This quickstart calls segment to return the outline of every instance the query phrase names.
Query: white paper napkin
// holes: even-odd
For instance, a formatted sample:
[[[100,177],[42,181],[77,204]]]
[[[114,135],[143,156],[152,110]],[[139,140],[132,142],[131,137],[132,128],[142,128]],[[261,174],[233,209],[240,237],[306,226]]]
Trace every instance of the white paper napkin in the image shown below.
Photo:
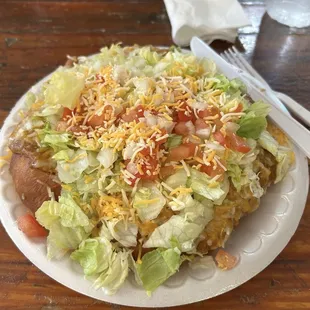
[[[177,45],[184,46],[188,46],[192,37],[196,35],[209,43],[216,39],[220,39],[234,42],[237,35],[238,28],[251,24],[250,23],[241,6],[237,0],[164,0],[172,28],[172,36],[173,40]]]

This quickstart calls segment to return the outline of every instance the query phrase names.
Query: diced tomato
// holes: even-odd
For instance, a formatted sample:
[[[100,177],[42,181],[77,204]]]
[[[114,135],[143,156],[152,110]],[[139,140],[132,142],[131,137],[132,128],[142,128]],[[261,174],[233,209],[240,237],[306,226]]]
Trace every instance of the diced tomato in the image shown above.
[[[182,135],[188,135],[189,131],[189,129],[186,125],[186,122],[182,122],[178,123],[174,128],[174,132],[177,134]]]
[[[158,175],[157,174],[153,174],[156,169],[158,165],[158,160],[155,158],[150,156],[147,156],[146,160],[145,158],[146,164],[141,164],[141,170],[143,171],[143,175],[139,172],[138,172],[134,174],[134,178],[130,179],[130,180],[132,184],[131,184],[133,187],[135,183],[138,178],[145,180],[153,180],[157,179]],[[150,173],[150,175],[146,172],[149,171]]]
[[[213,122],[216,126],[216,130],[218,130],[222,128],[223,126],[223,125],[222,121],[218,118],[214,120],[213,121]]]
[[[128,122],[133,122],[135,120],[137,121],[138,119],[136,110],[130,110],[127,114],[123,114],[121,118],[122,118],[123,121]]]
[[[227,270],[231,269],[235,267],[237,263],[237,258],[222,249],[220,249],[217,253],[215,257],[215,261],[217,262],[219,268],[226,270]]]
[[[163,166],[165,167],[161,167],[160,171],[160,175],[162,179],[164,179],[173,174],[174,174],[175,170],[176,169],[172,166]]]
[[[156,145],[160,146],[161,145],[165,144],[167,141],[167,137],[165,138],[158,140],[160,141],[155,141]]]
[[[145,156],[151,155],[150,154],[150,148],[149,147],[145,147],[142,151],[140,151],[141,154]]]
[[[220,131],[217,131],[214,133],[213,134],[214,139],[218,142],[223,146],[226,144],[226,140],[224,136]]]
[[[252,149],[246,144],[246,140],[244,138],[240,137],[234,133],[231,133],[228,138],[230,142],[231,148],[239,152],[243,153],[247,153]]]
[[[46,237],[48,234],[46,230],[40,225],[34,217],[34,216],[30,214],[26,214],[22,216],[20,216],[17,220],[17,224],[19,229],[26,235],[31,238],[34,237]]]
[[[94,128],[98,126],[102,125],[105,119],[105,117],[103,113],[100,115],[96,115],[98,114],[93,115],[87,122],[87,126],[88,125]]]
[[[214,164],[211,162],[209,166],[205,165],[201,165],[203,166],[199,169],[203,172],[207,174],[212,178],[218,175],[222,176],[217,180],[222,181],[224,179],[224,175],[225,171],[220,165],[218,165],[215,167],[214,168]],[[221,162],[225,167],[225,165],[221,160]]]
[[[146,172],[147,170],[151,170],[150,171],[152,174],[156,168],[158,164],[158,160],[156,158],[149,156],[146,160],[147,163],[144,165],[142,165],[142,169],[145,175],[145,178],[148,178],[148,176]]]
[[[154,137],[153,139],[156,145],[160,146],[161,145],[165,143],[166,143],[167,139],[168,138],[161,139],[157,141],[155,140],[158,139]],[[164,128],[160,129],[161,131],[160,137],[161,136],[165,136],[167,134],[167,130]]]
[[[142,105],[138,105],[136,108],[138,118],[144,117],[144,109]]]
[[[241,137],[240,137],[234,133],[229,133],[225,138],[224,135],[219,131],[218,131],[213,134],[214,139],[220,143],[221,145],[226,146],[226,147],[231,149],[242,153],[246,153],[250,151],[251,149],[247,144],[245,139]]]
[[[72,115],[73,110],[69,109],[70,108],[65,107],[63,111],[62,120],[67,120],[68,117]]]
[[[244,111],[243,110],[243,105],[240,103],[239,102],[237,109],[233,112],[236,113]]]
[[[164,144],[167,140],[167,138],[161,139],[157,141],[157,137],[155,136],[150,139],[155,142],[155,147],[153,151],[153,154],[157,154],[155,153],[158,152],[160,146]],[[145,147],[140,153],[145,156],[147,156],[151,154],[150,149],[150,147]],[[167,133],[166,129],[162,128],[164,129],[161,129],[161,134],[157,136],[165,136]]]
[[[142,105],[139,105],[133,109],[130,110],[127,114],[123,114],[122,117],[122,118],[125,122],[129,122],[138,121],[139,118],[144,117],[144,107],[143,109]]]
[[[210,106],[206,109],[198,112],[198,116],[201,118],[212,116],[214,116],[220,113],[220,111],[217,107],[213,106]]]
[[[195,127],[196,135],[203,139],[205,139],[209,137],[211,130],[210,125],[206,123],[203,119],[197,119],[195,122]]]
[[[190,121],[186,122],[179,122],[174,128],[174,132],[179,135],[187,136],[195,133],[195,128],[192,122]]]
[[[178,123],[179,122],[178,115],[177,111],[173,110],[171,117],[172,117],[174,123]]]
[[[196,131],[199,130],[209,128],[209,126],[205,121],[201,119],[198,119],[195,121],[195,125]]]
[[[135,178],[130,178],[129,181],[131,182],[130,186],[133,187],[134,187],[137,181],[138,177],[136,176],[133,177]]]
[[[195,121],[195,116],[192,109],[185,103],[179,107],[183,110],[179,110],[177,113],[177,114],[179,122]]]
[[[87,125],[92,127],[94,128],[103,124],[103,122],[108,120],[111,119],[113,111],[113,110],[112,106],[108,105],[104,107],[104,108],[100,115],[96,114],[95,114],[87,121]]]
[[[171,149],[167,159],[167,161],[179,161],[188,158],[193,157],[195,153],[195,151],[197,144],[191,143],[185,143],[187,144],[182,144],[179,146]]]

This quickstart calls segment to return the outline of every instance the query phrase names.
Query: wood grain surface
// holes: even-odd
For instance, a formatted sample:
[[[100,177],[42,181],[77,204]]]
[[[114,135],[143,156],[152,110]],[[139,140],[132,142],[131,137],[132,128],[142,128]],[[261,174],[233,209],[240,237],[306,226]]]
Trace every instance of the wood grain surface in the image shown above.
[[[162,45],[172,45],[169,21],[162,0],[115,0],[93,1],[0,1],[0,118],[1,124],[10,110],[21,95],[33,84],[65,61],[67,55],[86,55],[96,52],[101,47],[115,42]],[[253,25],[240,29],[236,45],[253,64],[274,89],[287,93],[310,110],[310,29],[294,30],[276,23],[266,14],[263,1],[241,1]],[[307,206],[297,231],[287,246],[272,264],[251,280],[234,290],[210,300],[180,307],[177,309],[214,309],[218,310],[261,309],[310,309],[310,198],[308,197]],[[66,309],[126,309],[127,307],[112,305],[89,298],[70,290],[51,279],[30,263],[16,247],[0,224],[0,310],[19,309],[61,310]],[[230,46],[227,42],[214,42],[213,47],[220,51]]]

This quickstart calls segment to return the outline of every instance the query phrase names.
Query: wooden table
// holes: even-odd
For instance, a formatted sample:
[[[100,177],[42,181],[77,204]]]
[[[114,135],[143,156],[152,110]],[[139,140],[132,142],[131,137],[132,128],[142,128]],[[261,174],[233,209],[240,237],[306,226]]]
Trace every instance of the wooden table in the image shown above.
[[[121,41],[125,44],[140,44],[171,45],[170,26],[162,0],[111,0],[99,1],[0,1],[0,118],[2,122],[19,97],[33,84],[65,61],[66,55],[86,55],[98,51],[100,47]],[[310,109],[310,29],[295,31],[279,24],[269,18],[261,1],[244,1],[244,7],[253,25],[240,30],[238,46],[273,88],[292,96],[306,107]],[[238,288],[223,295],[207,301],[181,307],[183,309],[214,309],[219,310],[248,309],[310,309],[310,201],[308,197],[306,210],[296,233],[288,245],[272,264],[254,278]],[[81,295],[55,282],[30,263],[18,250],[0,224],[0,309],[34,309],[49,310],[78,309],[123,309],[127,308],[101,302]],[[227,48],[228,44],[216,41],[213,46],[220,50]]]

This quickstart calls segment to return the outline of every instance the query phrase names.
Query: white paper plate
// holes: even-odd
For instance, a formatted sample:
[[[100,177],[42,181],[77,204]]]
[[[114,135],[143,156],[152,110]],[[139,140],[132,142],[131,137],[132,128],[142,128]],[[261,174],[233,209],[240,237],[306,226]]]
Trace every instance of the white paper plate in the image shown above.
[[[165,307],[191,303],[210,298],[233,289],[252,278],[270,264],[286,245],[296,230],[304,209],[308,190],[308,168],[307,159],[299,150],[295,148],[296,162],[283,182],[270,188],[267,195],[261,200],[261,205],[257,211],[243,219],[227,243],[227,250],[238,257],[239,263],[235,268],[229,271],[222,271],[218,269],[194,271],[184,266],[180,271],[155,291],[152,297],[148,297],[143,289],[137,286],[131,276],[115,296],[106,296],[102,290],[93,289],[90,282],[84,279],[82,271],[79,266],[66,257],[60,261],[48,261],[46,257],[46,248],[44,240],[36,241],[29,239],[17,229],[16,218],[27,211],[17,195],[7,166],[4,167],[0,178],[0,201],[1,209],[0,218],[8,234],[17,246],[30,261],[45,273],[60,283],[78,292],[100,300],[117,304],[146,307]],[[1,156],[4,154],[8,137],[15,125],[19,121],[18,110],[22,108],[25,100],[25,95],[17,103],[4,123],[0,135]],[[33,91],[38,91],[39,87],[48,77],[33,86]]]

